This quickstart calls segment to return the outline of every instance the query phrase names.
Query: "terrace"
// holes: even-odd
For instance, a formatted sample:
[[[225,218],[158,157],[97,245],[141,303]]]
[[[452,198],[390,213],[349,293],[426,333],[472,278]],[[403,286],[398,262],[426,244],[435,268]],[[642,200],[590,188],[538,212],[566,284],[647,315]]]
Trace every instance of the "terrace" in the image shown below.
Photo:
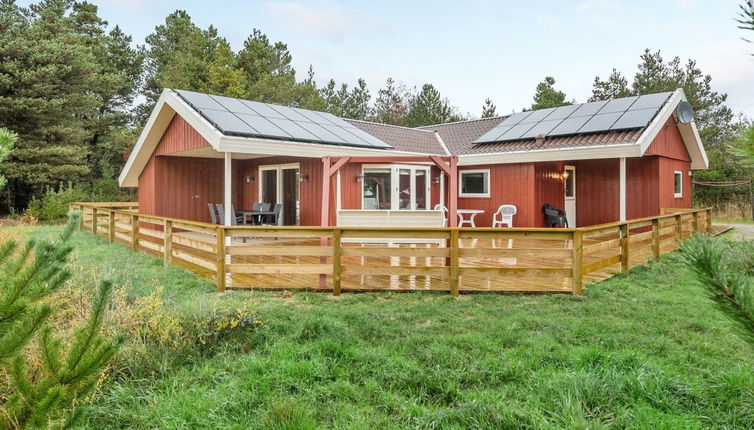
[[[601,280],[647,262],[676,249],[681,241],[695,234],[713,234],[711,209],[663,209],[663,215],[579,228],[436,228],[366,227],[228,226],[142,214],[138,213],[138,203],[71,203],[70,209],[83,211],[81,229],[163,259],[165,263],[185,267],[200,276],[213,280],[219,292],[229,289],[300,289],[332,292],[335,296],[344,291],[445,291],[452,293],[485,291],[570,293],[580,295],[585,282]]]

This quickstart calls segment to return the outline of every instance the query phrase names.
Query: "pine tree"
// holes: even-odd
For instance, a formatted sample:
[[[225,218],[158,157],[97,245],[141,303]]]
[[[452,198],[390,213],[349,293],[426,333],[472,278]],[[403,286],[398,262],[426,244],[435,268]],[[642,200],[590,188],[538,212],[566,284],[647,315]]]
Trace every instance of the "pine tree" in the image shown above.
[[[359,78],[356,86],[353,87],[345,99],[342,109],[342,117],[360,120],[366,120],[372,116],[372,109],[370,104],[371,96],[364,79]]]
[[[626,97],[632,95],[632,91],[629,87],[627,79],[616,69],[614,68],[606,81],[601,80],[599,76],[595,77],[593,84],[592,95],[589,99],[590,102],[608,100],[616,98]]]
[[[379,90],[374,109],[372,120],[381,123],[395,125],[406,125],[408,110],[409,110],[408,101],[408,95],[404,85],[397,86],[392,78],[387,78],[385,88]]]
[[[78,416],[76,404],[93,389],[99,374],[118,350],[122,337],[110,342],[99,334],[112,285],[104,281],[99,287],[86,325],[75,331],[70,347],[64,348],[63,343],[45,322],[55,310],[49,302],[49,297],[71,277],[65,267],[66,261],[72,249],[68,242],[79,223],[79,214],[72,216],[57,241],[30,241],[22,246],[11,240],[0,244],[0,369],[10,375],[10,385],[0,390],[8,395],[0,406],[0,429],[54,427],[69,427]],[[26,347],[35,337],[38,341],[38,349],[41,363],[27,367],[30,360],[25,356]]]
[[[0,167],[2,167],[2,163],[10,156],[11,151],[15,144],[17,140],[17,135],[9,130],[0,127]],[[6,178],[2,175],[0,175],[0,191],[3,190],[7,182]]]
[[[549,76],[545,77],[544,81],[538,84],[535,91],[534,102],[531,107],[531,110],[534,110],[561,106],[573,104],[573,102],[566,101],[566,94],[563,92],[555,89],[554,85],[556,82],[554,78]]]
[[[749,31],[754,31],[754,0],[747,0],[739,6],[740,10],[738,16],[735,21],[740,24],[737,28]],[[741,38],[744,40],[751,43],[751,40],[746,38]]]
[[[437,124],[455,121],[462,119],[449,104],[448,100],[442,97],[438,90],[432,84],[424,84],[420,92],[410,99],[409,106],[409,112],[407,118],[407,126],[414,127]]]
[[[482,108],[482,113],[481,117],[484,118],[488,118],[497,116],[496,115],[496,105],[489,98],[485,98],[484,104]]]

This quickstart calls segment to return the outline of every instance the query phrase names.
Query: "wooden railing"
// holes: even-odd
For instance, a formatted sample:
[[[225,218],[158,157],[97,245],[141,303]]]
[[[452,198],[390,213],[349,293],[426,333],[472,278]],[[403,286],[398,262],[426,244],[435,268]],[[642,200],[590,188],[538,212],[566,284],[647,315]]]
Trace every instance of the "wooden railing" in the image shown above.
[[[477,228],[408,228],[221,226],[207,223],[138,214],[137,204],[73,203],[70,209],[83,211],[81,229],[162,258],[165,264],[179,265],[213,281],[220,292],[226,289],[303,289],[331,291],[337,295],[344,291],[394,290],[399,291],[440,290],[456,295],[463,291],[566,292],[581,295],[584,281],[603,279],[649,261],[677,248],[679,243],[694,233],[711,233],[711,208],[667,210],[659,216],[572,229],[518,228],[509,229]]]

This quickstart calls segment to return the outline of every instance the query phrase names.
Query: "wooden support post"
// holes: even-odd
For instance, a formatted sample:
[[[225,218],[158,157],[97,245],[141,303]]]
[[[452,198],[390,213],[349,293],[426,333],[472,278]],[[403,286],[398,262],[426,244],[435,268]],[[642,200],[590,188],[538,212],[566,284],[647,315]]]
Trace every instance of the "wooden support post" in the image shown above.
[[[699,212],[700,211],[696,210],[694,211],[693,212],[693,233],[700,233],[699,228]]]
[[[582,273],[583,257],[583,231],[577,228],[573,233],[572,244],[572,293],[575,295],[582,295],[583,285]]]
[[[165,266],[172,264],[172,221],[168,220],[164,220],[164,254],[163,258]]]
[[[130,216],[132,221],[131,228],[131,234],[132,248],[136,253],[139,249],[139,219],[137,213]]]
[[[459,296],[459,232],[458,228],[452,228],[450,231],[450,268],[449,287],[452,296]]]
[[[660,227],[658,218],[654,218],[652,221],[652,248],[653,256],[655,260],[659,259],[660,255]]]
[[[682,216],[679,212],[679,214],[675,215],[674,220],[675,218],[675,229],[676,243],[679,245],[682,239]]]
[[[109,218],[108,237],[109,242],[112,243],[115,241],[115,212],[111,209],[108,214]]]
[[[225,261],[226,256],[225,233],[225,228],[219,225],[216,229],[216,286],[217,292],[223,292],[226,290]]]
[[[712,208],[707,208],[706,211],[706,233],[709,235],[713,234],[712,233]]]
[[[458,161],[456,156],[451,156],[449,165],[450,171],[448,189],[448,227],[456,227],[458,224],[457,208],[458,209],[457,201],[458,197],[458,172],[457,163]]]
[[[621,270],[622,273],[627,273],[629,269],[629,226],[627,223],[620,225],[620,246],[621,252],[620,256]]]
[[[91,230],[94,235],[97,235],[98,226],[97,225],[97,209],[93,207],[92,208],[92,223]]]
[[[332,263],[333,267],[333,296],[339,296],[341,292],[341,276],[342,270],[341,257],[342,253],[341,236],[341,229],[335,228],[333,231],[333,239],[332,243],[333,251],[333,259]]]
[[[81,212],[80,226],[80,230],[83,231],[84,231],[84,225],[85,227],[84,220],[84,209],[86,209],[82,206],[78,206],[78,208]]]

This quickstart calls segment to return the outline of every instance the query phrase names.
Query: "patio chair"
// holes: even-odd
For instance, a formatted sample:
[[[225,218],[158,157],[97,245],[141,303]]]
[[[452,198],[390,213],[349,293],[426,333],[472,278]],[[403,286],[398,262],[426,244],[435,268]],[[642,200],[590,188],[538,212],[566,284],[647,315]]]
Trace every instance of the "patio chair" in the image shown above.
[[[282,204],[275,204],[274,208],[272,209],[273,215],[265,215],[263,225],[282,225],[282,219],[281,217],[283,206]]]
[[[243,224],[243,216],[236,215],[236,211],[235,211],[233,206],[231,203],[230,207],[232,215],[231,218],[231,225],[239,225],[239,222]],[[215,204],[219,216],[219,220],[220,220],[219,224],[223,224],[225,219],[224,205],[220,204]]]
[[[443,228],[447,226],[448,216],[448,209],[444,206],[440,204],[436,204],[433,209],[437,211],[441,210],[443,213],[442,224]]]
[[[493,218],[492,227],[496,227],[506,225],[510,228],[514,227],[513,226],[513,217],[517,212],[517,207],[514,205],[510,205],[506,204],[500,206],[495,214],[493,214]]]
[[[219,215],[215,206],[215,204],[209,203],[208,204],[209,211],[210,213],[211,223],[214,224],[221,224],[222,219]]]
[[[559,227],[564,226],[569,228],[565,210],[557,209],[549,204],[545,204],[543,207],[543,211],[546,218],[546,225],[549,227]]]

